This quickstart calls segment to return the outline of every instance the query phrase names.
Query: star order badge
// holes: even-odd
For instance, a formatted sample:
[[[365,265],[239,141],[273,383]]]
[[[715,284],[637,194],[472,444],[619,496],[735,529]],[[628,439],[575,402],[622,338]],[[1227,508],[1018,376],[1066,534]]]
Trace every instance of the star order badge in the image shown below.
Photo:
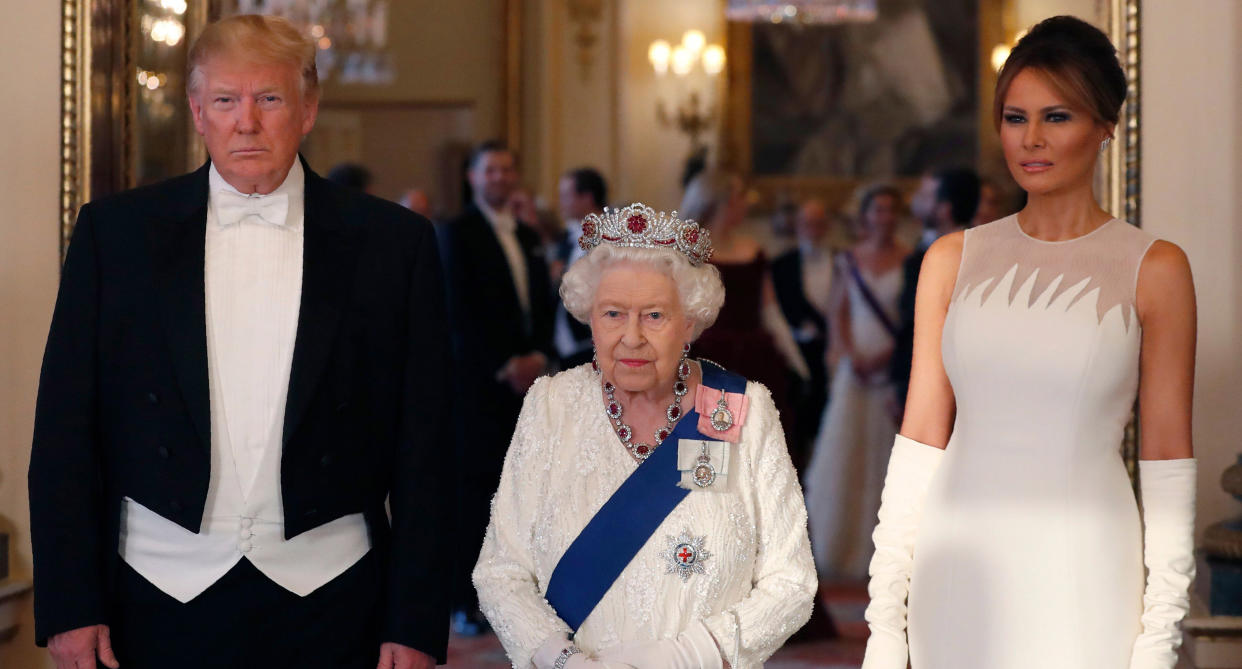
[[[684,581],[688,580],[692,574],[705,574],[703,562],[710,558],[711,554],[704,547],[706,537],[693,537],[687,528],[677,536],[665,535],[668,542],[668,549],[661,554],[667,562],[667,573],[676,574]]]

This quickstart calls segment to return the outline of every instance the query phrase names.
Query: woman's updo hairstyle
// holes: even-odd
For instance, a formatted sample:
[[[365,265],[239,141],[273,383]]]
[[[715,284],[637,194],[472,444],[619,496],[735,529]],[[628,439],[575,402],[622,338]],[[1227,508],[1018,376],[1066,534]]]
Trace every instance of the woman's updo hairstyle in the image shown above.
[[[999,74],[995,91],[993,117],[995,126],[999,129],[1002,120],[1006,94],[1013,80],[1020,71],[1030,68],[1046,74],[1050,82],[1069,103],[1086,111],[1099,123],[1115,125],[1119,119],[1121,107],[1127,95],[1127,81],[1113,44],[1101,30],[1080,19],[1070,16],[1056,16],[1042,21],[1033,27],[1014,47]]]

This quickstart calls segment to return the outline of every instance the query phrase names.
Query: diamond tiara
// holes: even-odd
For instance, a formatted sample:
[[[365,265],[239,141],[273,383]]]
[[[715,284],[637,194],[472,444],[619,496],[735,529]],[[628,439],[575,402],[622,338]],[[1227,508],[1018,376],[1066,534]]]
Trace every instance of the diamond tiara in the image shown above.
[[[710,260],[712,253],[710,233],[692,220],[681,220],[675,210],[670,214],[658,212],[643,203],[634,203],[620,209],[604,208],[603,214],[590,214],[583,219],[579,246],[587,252],[602,244],[624,247],[651,248],[670,248],[681,252],[695,268]]]

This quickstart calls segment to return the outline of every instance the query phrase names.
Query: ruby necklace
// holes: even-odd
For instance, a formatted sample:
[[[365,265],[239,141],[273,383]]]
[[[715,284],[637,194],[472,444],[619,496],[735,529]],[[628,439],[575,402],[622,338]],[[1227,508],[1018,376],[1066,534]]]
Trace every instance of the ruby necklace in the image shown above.
[[[690,375],[691,369],[689,363],[683,358],[678,365],[677,378],[673,385],[674,400],[666,409],[666,425],[655,430],[653,443],[633,442],[633,429],[621,420],[624,409],[615,396],[616,385],[609,381],[603,381],[603,388],[606,398],[606,414],[612,421],[614,431],[635,459],[641,462],[647,459],[651,454],[672,432],[676,424],[682,416],[681,401],[688,391],[685,381]]]

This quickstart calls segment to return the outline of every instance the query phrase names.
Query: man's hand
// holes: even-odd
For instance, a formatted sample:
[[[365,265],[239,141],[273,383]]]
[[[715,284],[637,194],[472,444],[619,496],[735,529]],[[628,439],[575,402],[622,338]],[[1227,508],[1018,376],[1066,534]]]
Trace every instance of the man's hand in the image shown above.
[[[95,625],[67,631],[56,635],[50,638],[48,644],[49,651],[56,663],[57,669],[96,669],[96,655],[103,664],[111,669],[117,669],[120,665],[111,649],[110,628],[106,625]]]
[[[376,669],[433,669],[436,664],[434,658],[419,651],[393,642],[386,642],[381,645],[380,652],[380,658]]]
[[[506,381],[517,395],[524,395],[536,379],[546,370],[547,358],[541,352],[535,352],[524,355],[516,356],[510,359],[497,375],[498,380]]]

